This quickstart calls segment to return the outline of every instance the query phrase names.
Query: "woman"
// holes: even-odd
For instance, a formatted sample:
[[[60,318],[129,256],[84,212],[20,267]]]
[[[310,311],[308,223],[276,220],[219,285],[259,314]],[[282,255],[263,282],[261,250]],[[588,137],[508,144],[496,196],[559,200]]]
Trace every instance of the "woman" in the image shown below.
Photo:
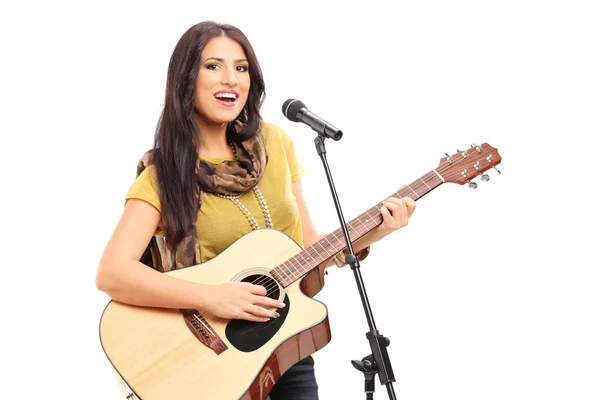
[[[202,22],[190,28],[179,40],[169,64],[165,103],[155,137],[154,148],[143,156],[138,169],[138,176],[128,192],[123,213],[106,247],[99,264],[96,285],[114,300],[135,305],[166,308],[195,309],[208,312],[222,318],[260,322],[279,317],[277,310],[285,305],[267,296],[264,286],[238,282],[227,282],[217,285],[206,285],[175,278],[161,272],[196,265],[213,258],[241,236],[253,229],[272,227],[285,233],[303,247],[309,246],[322,237],[315,230],[304,199],[300,181],[303,173],[290,139],[278,126],[262,122],[260,112],[265,92],[261,70],[251,45],[243,33],[236,27],[209,22]],[[270,393],[270,399],[318,399],[312,359],[308,357],[289,369],[277,382]],[[354,244],[359,259],[368,253],[369,245],[405,225],[416,207],[413,200],[389,198],[381,209],[383,223]],[[341,263],[336,256],[331,262]]]

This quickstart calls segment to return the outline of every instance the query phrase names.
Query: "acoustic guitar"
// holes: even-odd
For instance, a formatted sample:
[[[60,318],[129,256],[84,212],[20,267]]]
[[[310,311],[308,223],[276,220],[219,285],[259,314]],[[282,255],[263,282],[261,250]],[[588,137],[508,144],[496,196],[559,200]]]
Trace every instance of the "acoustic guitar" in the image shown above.
[[[217,400],[263,400],[283,373],[298,361],[324,347],[331,339],[326,305],[311,298],[323,288],[325,266],[331,258],[347,246],[342,232],[339,228],[304,250],[286,234],[273,229],[260,229],[244,235],[216,257],[205,263],[165,273],[177,278],[213,286],[230,281],[248,282],[265,286],[268,296],[285,303],[286,307],[278,310],[280,317],[264,322],[224,319],[203,311],[191,309],[165,309],[135,306],[110,300],[102,315],[100,322],[100,340],[106,355],[114,368],[131,390],[131,396],[144,400]],[[490,179],[484,172],[502,162],[498,150],[485,143],[442,158],[437,168],[427,173],[392,195],[417,200],[444,183],[468,184],[477,187],[472,179],[480,175],[482,180]],[[352,243],[382,223],[379,203],[346,224]]]

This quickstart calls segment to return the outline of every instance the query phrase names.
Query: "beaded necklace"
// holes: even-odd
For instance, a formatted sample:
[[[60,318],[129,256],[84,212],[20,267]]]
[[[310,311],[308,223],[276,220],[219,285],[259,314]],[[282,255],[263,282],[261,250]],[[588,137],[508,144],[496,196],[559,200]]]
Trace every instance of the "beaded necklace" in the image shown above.
[[[244,205],[239,199],[242,195],[225,195],[214,193],[219,197],[231,200],[245,216],[251,226],[252,230],[256,230],[260,229],[260,228],[255,218]],[[257,183],[252,190],[262,210],[266,225],[269,228],[273,228],[273,226],[269,210],[266,201],[259,188]],[[232,149],[234,155],[237,161],[238,160],[237,153],[235,148],[231,142],[229,144]]]

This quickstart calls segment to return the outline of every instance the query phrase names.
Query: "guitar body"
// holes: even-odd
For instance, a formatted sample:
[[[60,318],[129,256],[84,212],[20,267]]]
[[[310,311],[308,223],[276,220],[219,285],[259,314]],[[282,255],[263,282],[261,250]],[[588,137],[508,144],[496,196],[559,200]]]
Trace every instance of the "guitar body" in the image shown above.
[[[215,285],[231,281],[247,281],[262,284],[275,296],[286,303],[286,307],[279,310],[281,317],[262,323],[218,318],[208,313],[191,310],[163,309],[134,306],[112,301],[106,307],[100,321],[100,338],[104,351],[118,373],[137,396],[143,400],[165,400],[230,399],[263,400],[283,373],[298,361],[310,355],[326,345],[331,339],[326,306],[310,297],[322,288],[322,270],[316,268],[284,289],[269,278],[268,272],[303,250],[290,237],[276,230],[262,229],[246,234],[212,260],[202,264],[166,273],[177,278],[199,283]]]

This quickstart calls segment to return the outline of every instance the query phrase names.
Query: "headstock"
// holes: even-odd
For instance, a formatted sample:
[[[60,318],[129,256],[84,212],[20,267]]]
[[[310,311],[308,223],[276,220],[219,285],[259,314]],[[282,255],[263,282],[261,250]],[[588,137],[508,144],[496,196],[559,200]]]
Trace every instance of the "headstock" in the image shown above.
[[[439,175],[447,182],[462,184],[469,182],[469,188],[476,188],[478,185],[470,180],[480,175],[483,181],[489,180],[489,176],[483,173],[493,167],[500,175],[500,171],[495,167],[500,163],[502,159],[497,149],[486,143],[480,145],[472,144],[470,149],[464,151],[458,150],[456,154],[450,155],[446,154],[440,161],[438,168],[436,170]]]

